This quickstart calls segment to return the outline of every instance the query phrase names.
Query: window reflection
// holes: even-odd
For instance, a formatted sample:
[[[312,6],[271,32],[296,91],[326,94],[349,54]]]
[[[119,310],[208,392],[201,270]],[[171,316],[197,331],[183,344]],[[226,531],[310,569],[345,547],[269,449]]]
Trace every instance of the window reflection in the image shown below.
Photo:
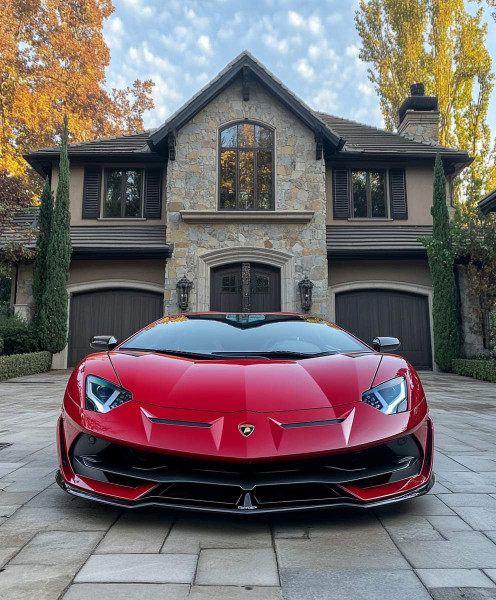
[[[266,127],[248,122],[244,122],[224,127],[220,133],[220,208],[235,210],[273,210],[273,131]]]

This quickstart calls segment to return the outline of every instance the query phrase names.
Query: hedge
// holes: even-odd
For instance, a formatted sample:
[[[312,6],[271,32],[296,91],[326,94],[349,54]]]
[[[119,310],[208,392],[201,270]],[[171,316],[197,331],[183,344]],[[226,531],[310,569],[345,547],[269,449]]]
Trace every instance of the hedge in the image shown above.
[[[0,356],[0,381],[7,379],[41,373],[50,370],[52,357],[50,352],[45,351],[38,352],[5,356]]]
[[[453,362],[453,372],[465,376],[472,377],[477,379],[496,383],[496,361],[492,360],[464,359],[455,359]]]

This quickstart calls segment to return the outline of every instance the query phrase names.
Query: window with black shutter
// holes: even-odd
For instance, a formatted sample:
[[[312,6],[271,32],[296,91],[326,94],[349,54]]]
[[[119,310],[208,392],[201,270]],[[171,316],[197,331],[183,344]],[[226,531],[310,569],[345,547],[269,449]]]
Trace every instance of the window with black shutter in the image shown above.
[[[111,218],[142,218],[157,219],[161,218],[161,203],[162,169],[158,168],[143,169],[139,168],[109,168],[103,170],[99,167],[87,167],[85,173],[83,191],[83,206],[82,215],[84,219]],[[103,203],[101,199],[101,192],[102,172],[104,177]]]
[[[405,169],[392,169],[389,172],[390,190],[391,217],[394,219],[400,219],[404,220],[408,219],[407,199],[406,190],[406,178]]]
[[[86,168],[84,176],[83,194],[82,215],[83,219],[97,219],[100,215],[100,200],[101,178],[101,168]]]
[[[349,199],[350,195],[349,190],[349,173],[348,169],[335,169],[333,175],[334,219],[347,219],[349,216],[349,206],[350,202]]]
[[[383,219],[388,217],[388,203],[389,205],[389,218],[408,220],[406,189],[406,178],[405,169],[389,169],[389,191],[386,185],[386,169],[333,169],[333,209],[334,219]],[[389,204],[387,197],[389,192]]]
[[[145,173],[144,209],[144,218],[157,219],[161,217],[161,199],[162,177],[162,169],[147,169]]]

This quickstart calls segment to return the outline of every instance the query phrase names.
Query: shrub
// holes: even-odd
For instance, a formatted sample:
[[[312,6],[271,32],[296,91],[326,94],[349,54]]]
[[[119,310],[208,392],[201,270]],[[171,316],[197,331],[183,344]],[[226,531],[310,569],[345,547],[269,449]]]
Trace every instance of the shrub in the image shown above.
[[[0,318],[0,337],[3,341],[3,348],[2,353],[6,355],[14,355],[38,351],[38,343],[37,338],[31,325],[19,317],[13,316],[4,316]]]
[[[8,356],[0,356],[0,381],[7,379],[40,373],[50,370],[51,364],[51,354],[48,352],[36,352],[34,353],[20,354]]]
[[[485,381],[496,383],[496,360],[480,359],[455,359],[453,362],[453,372],[454,372],[460,375],[466,376]]]

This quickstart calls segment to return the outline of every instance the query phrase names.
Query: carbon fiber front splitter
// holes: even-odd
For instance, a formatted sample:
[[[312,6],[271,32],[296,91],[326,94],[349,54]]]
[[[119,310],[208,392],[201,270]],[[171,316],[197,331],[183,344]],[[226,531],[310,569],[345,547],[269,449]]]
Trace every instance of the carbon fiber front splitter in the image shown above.
[[[329,509],[346,507],[363,508],[373,508],[414,498],[428,493],[435,483],[434,473],[426,484],[406,493],[368,502],[359,500],[341,501],[330,504],[326,504],[281,507],[267,509],[257,507],[249,502],[234,509],[225,509],[217,507],[209,507],[185,505],[144,500],[128,501],[86,492],[69,484],[63,479],[59,469],[56,474],[56,482],[64,491],[75,496],[117,507],[130,509],[154,507],[159,507],[168,509],[207,512],[238,514],[242,513],[257,514],[262,514],[288,512]]]

